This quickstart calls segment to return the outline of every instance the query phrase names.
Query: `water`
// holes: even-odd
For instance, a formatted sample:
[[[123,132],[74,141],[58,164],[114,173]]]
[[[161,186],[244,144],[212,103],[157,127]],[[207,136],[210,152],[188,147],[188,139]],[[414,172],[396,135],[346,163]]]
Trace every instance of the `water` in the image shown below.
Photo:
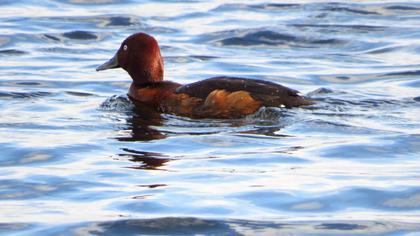
[[[263,1],[193,1],[39,0],[17,1],[1,0],[0,5],[0,166],[0,234],[23,235],[200,234],[234,235],[275,234],[420,234],[420,40],[420,1],[414,1]],[[166,80],[187,83],[218,75],[240,76],[274,81],[298,90],[318,102],[313,107],[292,109],[266,108],[251,116],[235,120],[196,120],[170,115],[161,115],[145,109],[135,108],[125,96],[131,79],[121,68],[99,73],[93,69],[112,56],[126,36],[139,30],[154,35],[160,43],[165,61]]]

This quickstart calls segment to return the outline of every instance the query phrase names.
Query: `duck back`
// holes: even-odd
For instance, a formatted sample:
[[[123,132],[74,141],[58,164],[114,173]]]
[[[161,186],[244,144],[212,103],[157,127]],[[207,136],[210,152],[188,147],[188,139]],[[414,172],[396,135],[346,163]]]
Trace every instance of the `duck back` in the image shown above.
[[[281,85],[268,81],[253,79],[233,77],[224,77],[215,77],[182,86],[176,89],[174,93],[183,93],[193,97],[205,99],[214,91],[219,90],[223,90],[231,93],[241,91],[246,92],[263,106],[274,107],[284,106],[288,108],[313,104],[313,102],[299,95],[297,91]]]

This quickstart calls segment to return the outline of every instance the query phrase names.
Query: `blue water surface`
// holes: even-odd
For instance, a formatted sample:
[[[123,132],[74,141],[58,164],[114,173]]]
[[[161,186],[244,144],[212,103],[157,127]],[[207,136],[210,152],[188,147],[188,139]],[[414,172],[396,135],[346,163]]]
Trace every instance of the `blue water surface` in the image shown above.
[[[0,235],[191,235],[255,235],[306,234],[315,235],[420,234],[420,1],[319,1],[309,0],[287,1],[249,1],[195,0],[189,1],[81,0],[0,0],[0,215]],[[145,108],[135,108],[126,95],[131,78],[121,68],[98,73],[94,69],[113,55],[125,37],[139,31],[150,33],[159,41],[165,61],[165,78],[182,84],[220,75],[247,77],[272,81],[297,89],[317,103],[313,106],[293,109],[265,108],[243,119],[229,120],[197,120],[165,114],[161,115]]]

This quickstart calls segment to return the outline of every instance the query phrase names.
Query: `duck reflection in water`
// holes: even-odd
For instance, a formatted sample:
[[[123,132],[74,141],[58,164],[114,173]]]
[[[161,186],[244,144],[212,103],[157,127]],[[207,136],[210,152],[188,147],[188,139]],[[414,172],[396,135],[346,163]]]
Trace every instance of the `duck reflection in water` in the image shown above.
[[[127,153],[118,154],[118,156],[123,157],[128,157],[130,161],[134,162],[137,164],[133,166],[128,167],[134,169],[151,170],[155,170],[162,166],[166,163],[172,160],[166,156],[160,153],[159,153],[140,151],[124,148],[125,149],[121,149]]]
[[[167,121],[161,113],[137,101],[132,101],[135,105],[126,119],[126,123],[124,129],[126,131],[124,135],[115,138],[122,142],[147,142],[166,138],[170,132],[166,131],[162,131],[154,127],[165,127]],[[262,114],[257,114],[255,118],[251,117],[240,119],[218,120],[219,119],[202,121],[198,127],[229,127],[233,129],[236,127],[241,127],[240,133],[244,135],[262,135],[277,138],[289,137],[287,135],[279,134],[278,131],[285,125],[284,118],[288,116],[287,113],[273,109],[267,108],[262,110]],[[131,145],[130,147],[122,148],[123,153],[118,154],[119,157],[129,158],[129,160],[140,164],[129,168],[144,169],[152,170],[157,169],[173,159],[161,153],[151,152],[136,149]],[[202,133],[192,132],[189,134],[194,135],[216,133],[221,132],[216,130],[209,131],[202,131]],[[242,129],[247,126],[250,129]],[[198,125],[194,121],[193,125]]]
[[[123,142],[138,141],[148,141],[167,138],[166,135],[153,127],[154,126],[161,126],[163,123],[163,119],[160,113],[149,107],[145,105],[139,104],[141,103],[136,103],[132,111],[132,115],[127,118],[126,121],[127,129],[131,131],[128,136],[118,137],[116,139]]]
[[[132,113],[126,120],[127,129],[131,131],[128,135],[121,137],[117,137],[116,139],[123,142],[150,141],[159,139],[163,139],[167,137],[167,135],[152,127],[161,126],[164,120],[159,112],[157,112],[149,107],[136,103],[136,105],[133,109]],[[122,148],[123,153],[118,154],[119,157],[129,158],[129,160],[136,163],[135,165],[129,167],[129,168],[138,169],[155,170],[164,165],[164,164],[172,159],[160,153],[135,150],[131,148]]]

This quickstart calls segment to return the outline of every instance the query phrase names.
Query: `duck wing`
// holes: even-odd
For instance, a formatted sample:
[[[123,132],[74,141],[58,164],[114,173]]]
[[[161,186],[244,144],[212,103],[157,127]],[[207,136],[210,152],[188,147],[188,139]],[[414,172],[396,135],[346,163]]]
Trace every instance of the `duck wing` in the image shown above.
[[[309,105],[314,103],[298,95],[298,91],[297,91],[281,85],[272,82],[261,80],[244,78],[228,77],[222,76],[224,77],[216,77],[207,79],[179,87],[175,90],[175,93],[183,93],[193,97],[204,99],[215,90],[224,90],[228,92],[234,92],[241,91],[248,92],[252,98],[259,102],[264,106],[275,107],[284,105],[288,108],[305,105]]]

